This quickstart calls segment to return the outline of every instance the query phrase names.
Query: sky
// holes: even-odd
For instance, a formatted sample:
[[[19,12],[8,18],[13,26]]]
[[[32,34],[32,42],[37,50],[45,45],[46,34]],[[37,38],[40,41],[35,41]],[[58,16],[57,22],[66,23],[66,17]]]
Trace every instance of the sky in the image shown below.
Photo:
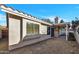
[[[72,22],[70,21],[75,20],[75,17],[79,17],[79,4],[8,4],[5,6],[11,7],[15,9],[20,10],[26,13],[30,14],[39,18],[48,18],[52,21],[54,21],[55,16],[58,16],[60,21],[62,19],[66,22]],[[0,24],[2,25],[6,25],[6,20],[5,13],[0,11]]]

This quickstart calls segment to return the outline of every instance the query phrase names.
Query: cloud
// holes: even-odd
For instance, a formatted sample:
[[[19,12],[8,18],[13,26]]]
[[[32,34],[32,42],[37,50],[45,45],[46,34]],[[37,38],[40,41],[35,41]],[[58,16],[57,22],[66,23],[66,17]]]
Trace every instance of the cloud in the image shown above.
[[[6,25],[6,16],[2,14],[0,14],[0,25]]]

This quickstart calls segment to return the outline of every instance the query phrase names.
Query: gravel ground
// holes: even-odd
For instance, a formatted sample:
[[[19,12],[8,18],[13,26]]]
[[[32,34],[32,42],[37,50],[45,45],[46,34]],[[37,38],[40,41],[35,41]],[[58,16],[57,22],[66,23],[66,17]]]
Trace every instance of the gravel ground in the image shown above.
[[[0,53],[7,53],[8,51],[8,40],[6,39],[0,39]]]
[[[58,38],[55,38],[43,41],[32,45],[22,47],[22,48],[15,49],[9,52],[12,54],[78,54],[79,52],[79,48],[78,44],[74,41],[67,41],[62,37]]]

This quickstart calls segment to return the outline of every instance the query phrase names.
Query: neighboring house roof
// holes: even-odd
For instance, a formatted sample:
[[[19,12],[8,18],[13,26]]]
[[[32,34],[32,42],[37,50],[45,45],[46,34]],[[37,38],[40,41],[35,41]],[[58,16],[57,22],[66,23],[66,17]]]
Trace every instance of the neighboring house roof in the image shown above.
[[[3,9],[1,10],[7,13],[8,13],[19,16],[25,18],[26,18],[30,20],[38,22],[44,24],[51,26],[53,25],[47,22],[45,22],[41,20],[36,17],[33,16],[29,14],[25,14],[24,12],[17,10],[14,9],[10,7],[8,7],[2,4],[1,6],[0,4],[0,7]]]

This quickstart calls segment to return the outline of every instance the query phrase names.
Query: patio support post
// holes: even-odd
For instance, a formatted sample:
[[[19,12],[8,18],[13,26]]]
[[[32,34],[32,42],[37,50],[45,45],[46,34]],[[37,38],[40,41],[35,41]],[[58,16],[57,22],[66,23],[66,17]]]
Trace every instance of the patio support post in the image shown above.
[[[68,25],[66,23],[66,40],[68,40]]]

